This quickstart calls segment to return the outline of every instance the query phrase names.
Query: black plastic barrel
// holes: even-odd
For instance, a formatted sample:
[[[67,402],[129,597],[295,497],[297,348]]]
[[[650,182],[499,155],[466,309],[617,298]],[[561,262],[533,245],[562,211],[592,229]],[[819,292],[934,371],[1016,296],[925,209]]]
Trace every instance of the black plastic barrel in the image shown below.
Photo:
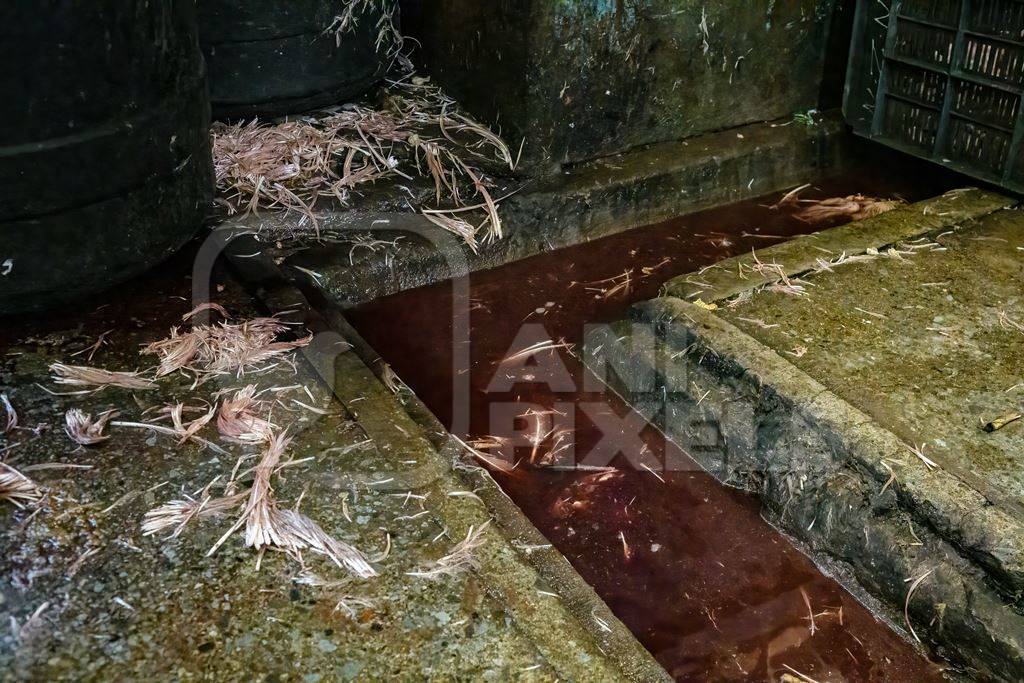
[[[137,274],[173,253],[194,234],[211,207],[213,186],[209,130],[209,105],[203,61],[198,45],[195,6],[191,0],[7,0],[0,4],[0,314],[37,309],[95,292]]]
[[[200,38],[209,69],[211,98],[214,118],[225,120],[296,113],[340,102],[361,94],[384,76],[386,47],[379,52],[376,45],[381,17],[380,3],[359,4],[354,27],[337,36],[330,29],[335,17],[342,13],[349,0],[199,0]]]

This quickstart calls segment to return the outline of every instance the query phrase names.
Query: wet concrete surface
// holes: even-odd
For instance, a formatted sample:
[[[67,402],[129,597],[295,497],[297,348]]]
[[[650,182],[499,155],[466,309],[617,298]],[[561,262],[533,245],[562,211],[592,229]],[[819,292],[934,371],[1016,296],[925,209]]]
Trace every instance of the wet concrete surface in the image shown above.
[[[432,581],[406,574],[429,566],[465,534],[465,526],[487,518],[476,501],[446,497],[456,484],[427,467],[431,455],[408,434],[384,444],[362,424],[376,410],[392,422],[400,410],[374,401],[384,391],[369,372],[340,366],[336,397],[320,375],[301,361],[240,378],[231,376],[191,389],[191,377],[168,376],[149,392],[109,388],[87,395],[55,396],[47,365],[58,360],[120,370],[146,368],[154,359],[138,355],[141,344],[164,337],[191,306],[190,259],[187,253],[159,272],[67,311],[5,320],[0,335],[0,392],[7,394],[18,412],[21,427],[0,437],[2,459],[31,475],[46,493],[40,504],[19,510],[2,503],[0,522],[0,680],[530,680],[547,681],[570,677],[545,654],[554,651],[523,632],[513,599],[495,597],[487,569]],[[294,388],[283,392],[274,419],[291,427],[293,457],[314,457],[275,480],[275,496],[289,507],[301,497],[303,511],[336,537],[374,555],[390,542],[389,557],[376,563],[380,576],[357,580],[321,557],[307,554],[305,569],[327,585],[308,585],[298,580],[304,567],[280,553],[268,551],[257,568],[257,555],[236,535],[211,558],[206,553],[234,518],[199,523],[175,539],[143,536],[139,527],[144,513],[167,500],[193,494],[219,476],[222,482],[241,453],[256,451],[221,442],[228,456],[144,430],[111,427],[109,442],[79,449],[63,432],[63,411],[76,406],[92,414],[115,408],[126,421],[153,416],[143,411],[185,400],[192,406],[219,390],[247,384]],[[555,634],[564,659],[580,658],[598,680],[618,680],[597,649],[559,621],[557,600],[547,598],[530,611],[541,632]],[[254,302],[228,279],[217,279],[216,300],[242,318],[260,314]],[[496,532],[481,553],[514,582],[522,573]],[[90,361],[90,349],[103,332],[109,333]],[[217,441],[217,430],[208,425],[200,434]],[[524,589],[538,601],[528,574]],[[389,478],[395,487],[370,485]],[[299,407],[294,398],[325,414]],[[30,467],[54,463],[61,466],[34,470]]]
[[[505,489],[676,680],[773,680],[795,671],[818,680],[930,680],[940,678],[940,666],[932,664],[760,518],[758,501],[749,495],[721,486],[615,397],[587,382],[582,364],[563,349],[536,354],[530,364],[502,361],[538,341],[580,343],[585,324],[619,319],[632,302],[655,296],[664,281],[729,256],[826,226],[811,226],[768,207],[777,196],[695,215],[476,273],[467,282],[443,283],[376,300],[347,314],[359,331],[449,428],[474,437],[497,436],[518,440],[519,446],[506,452],[521,464],[510,473],[494,472]],[[553,429],[572,429],[576,462],[613,469],[563,471],[542,466],[560,446],[551,437],[534,446],[529,435]],[[895,179],[876,176],[821,184],[818,196],[894,189]],[[558,464],[575,460],[564,450]],[[940,188],[917,186],[925,195]]]

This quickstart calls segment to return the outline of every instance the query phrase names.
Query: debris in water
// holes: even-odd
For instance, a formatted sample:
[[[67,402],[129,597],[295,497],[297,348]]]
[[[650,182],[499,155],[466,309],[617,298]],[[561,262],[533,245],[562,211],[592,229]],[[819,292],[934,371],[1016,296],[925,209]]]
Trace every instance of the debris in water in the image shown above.
[[[504,448],[504,441],[499,437],[487,437],[480,439],[476,439],[468,443],[451,434],[451,438],[459,444],[465,452],[489,466],[504,473],[512,472],[518,464],[511,464],[503,459],[492,456],[484,451]]]
[[[804,602],[808,611],[809,629],[811,637],[815,634],[817,629],[815,620],[815,616],[811,604],[810,597],[802,585],[799,589]]]
[[[595,298],[608,299],[620,294],[624,295],[628,295],[632,288],[632,269],[628,269],[619,275],[596,281],[584,283],[586,291],[596,292]],[[596,285],[607,285],[605,286],[594,286]]]
[[[107,441],[110,437],[103,432],[111,418],[116,415],[116,411],[107,411],[98,415],[95,420],[88,414],[77,408],[71,408],[66,411],[65,418],[65,431],[72,440],[81,446],[86,446],[98,444]]]
[[[552,351],[561,348],[571,352],[574,344],[563,341],[555,342],[551,340],[545,340],[531,345],[504,358],[501,362],[502,364],[510,362],[535,355],[543,351]]]
[[[891,210],[903,204],[902,200],[884,200],[859,194],[821,199],[799,199],[799,194],[811,185],[805,184],[787,193],[775,204],[769,208],[776,209],[805,205],[802,209],[794,213],[794,217],[805,222],[816,223],[841,218],[848,218],[853,221],[863,220]]]

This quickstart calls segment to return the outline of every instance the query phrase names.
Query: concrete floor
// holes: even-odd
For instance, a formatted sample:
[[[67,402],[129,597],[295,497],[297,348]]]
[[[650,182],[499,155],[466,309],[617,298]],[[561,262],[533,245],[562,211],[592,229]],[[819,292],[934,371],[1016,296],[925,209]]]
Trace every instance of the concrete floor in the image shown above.
[[[51,362],[86,363],[86,351],[104,331],[112,330],[89,364],[111,370],[148,367],[154,358],[139,356],[140,345],[165,336],[191,306],[187,269],[169,267],[162,276],[154,276],[66,314],[15,321],[4,328],[1,388],[17,409],[22,427],[0,437],[5,462],[22,469],[48,462],[78,465],[29,472],[46,493],[40,505],[19,511],[6,504],[0,511],[0,620],[7,626],[0,636],[0,678],[7,680],[114,680],[154,678],[234,680],[614,680],[658,677],[660,670],[595,596],[576,596],[564,581],[566,569],[545,574],[533,568],[538,555],[566,564],[555,552],[525,545],[531,528],[521,516],[492,514],[478,498],[453,492],[487,489],[489,478],[453,471],[451,456],[438,453],[399,402],[333,331],[321,329],[309,352],[266,372],[218,379],[192,390],[188,376],[170,375],[146,392],[110,388],[83,396],[55,396],[47,367]],[[304,568],[281,553],[267,552],[257,570],[257,556],[236,533],[212,558],[205,555],[235,517],[197,522],[176,539],[141,535],[142,515],[162,502],[195,493],[219,475],[223,483],[240,453],[256,450],[222,442],[211,424],[199,433],[230,451],[227,455],[170,437],[127,427],[109,427],[110,441],[86,448],[77,447],[63,432],[63,411],[76,406],[92,414],[118,409],[120,420],[141,420],[145,411],[182,401],[193,405],[251,382],[261,387],[300,387],[281,392],[274,420],[291,428],[290,457],[313,459],[288,469],[274,481],[277,499],[288,508],[302,496],[302,511],[335,536],[373,557],[391,543],[388,557],[373,563],[380,576],[359,580],[321,557],[307,552]],[[427,568],[488,518],[493,520],[477,553],[478,569],[434,580],[408,575]],[[216,299],[241,319],[258,315],[257,303],[227,278]],[[593,614],[603,615],[611,630],[598,636]],[[303,574],[316,575],[325,586],[302,583]]]

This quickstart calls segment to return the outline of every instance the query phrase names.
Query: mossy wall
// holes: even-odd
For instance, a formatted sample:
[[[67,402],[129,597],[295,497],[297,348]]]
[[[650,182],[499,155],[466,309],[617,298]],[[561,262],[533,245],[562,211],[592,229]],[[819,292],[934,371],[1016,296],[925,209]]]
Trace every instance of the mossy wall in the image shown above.
[[[419,0],[417,26],[410,27],[422,43],[424,62],[434,78],[474,114],[499,126],[514,146],[525,136],[524,158],[535,168],[548,169],[625,150],[643,144],[677,139],[752,122],[776,119],[818,106],[827,58],[837,52],[828,44],[834,8],[841,0]]]

